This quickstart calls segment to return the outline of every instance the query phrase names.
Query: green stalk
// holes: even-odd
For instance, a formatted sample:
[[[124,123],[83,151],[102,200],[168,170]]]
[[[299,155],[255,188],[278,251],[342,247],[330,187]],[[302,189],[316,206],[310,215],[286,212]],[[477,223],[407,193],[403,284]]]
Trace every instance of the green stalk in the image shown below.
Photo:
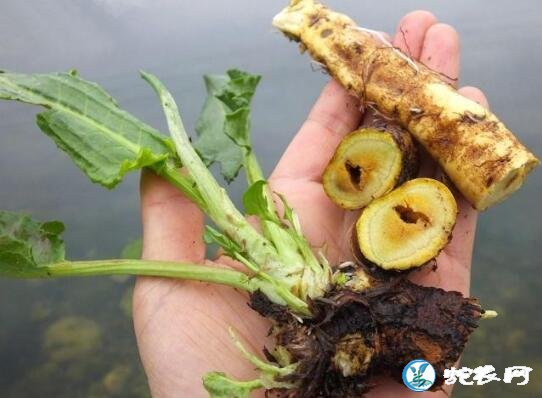
[[[253,184],[259,181],[266,181],[259,163],[252,149],[243,148],[243,161],[247,182],[249,187]],[[273,222],[280,225],[281,223],[280,217],[272,197],[272,193],[267,185],[265,188],[265,195],[268,211],[270,215],[274,216]],[[273,230],[266,221],[261,223],[262,232],[267,239],[274,243],[280,256],[280,251],[277,245],[278,242],[274,239]]]
[[[192,179],[187,176],[182,175],[178,169],[170,166],[169,166],[159,168],[153,166],[152,170],[158,175],[165,179],[169,182],[174,186],[183,192],[185,196],[199,207],[202,211],[206,212],[206,204],[196,187]]]
[[[277,231],[273,232],[268,224],[264,228],[268,233],[266,238],[254,228],[237,209],[223,188],[219,185],[194,149],[186,132],[177,106],[172,96],[166,88],[155,76],[142,72],[142,76],[155,90],[163,107],[170,133],[180,159],[193,182],[193,188],[198,191],[204,204],[204,211],[229,239],[233,240],[240,248],[239,252],[247,255],[246,262],[262,285],[261,290],[275,302],[282,302],[299,314],[311,315],[304,298],[320,296],[327,285],[328,274],[319,265],[306,241],[297,238],[297,232],[291,232],[294,236],[288,238]],[[256,181],[263,180],[263,173],[254,155],[250,152],[245,152],[245,161],[247,168],[247,179]],[[285,247],[285,243],[292,243],[292,239],[302,247],[296,248],[291,246],[294,252],[302,254],[305,259],[301,258],[294,264],[288,264],[288,256],[281,255],[277,249]],[[269,191],[266,195],[266,206],[273,209],[271,213],[278,229],[282,228],[282,221],[277,213]],[[300,292],[299,297],[292,292]],[[287,236],[289,229],[284,228]]]
[[[258,379],[247,381],[241,381],[232,379],[222,372],[210,372],[203,377],[203,383],[205,388],[209,393],[212,398],[231,398],[229,397],[238,398],[249,397],[252,391],[265,387],[264,380]]]
[[[297,274],[295,278],[303,279],[302,288],[298,289],[302,298],[307,295],[313,298],[322,294],[327,287],[331,273],[327,263],[323,259],[319,261],[301,230],[298,217],[294,210],[288,208],[285,198],[281,196],[285,210],[285,218],[291,223],[291,228],[283,228],[283,222],[279,215],[270,189],[267,185],[264,192],[268,213],[274,217],[271,221],[261,220],[262,230],[267,239],[273,242],[286,273]],[[265,180],[261,168],[253,151],[244,149],[244,165],[247,179],[249,186],[260,180]],[[299,268],[301,272],[292,272],[295,268]],[[286,281],[287,277],[282,279]]]
[[[258,161],[252,149],[243,148],[243,153],[244,159],[243,161],[248,185],[251,185],[256,182],[261,180],[265,180],[262,170]]]
[[[244,252],[249,253],[254,262],[260,266],[273,264],[278,262],[278,257],[276,251],[271,243],[254,229],[237,209],[223,188],[219,185],[193,148],[183,125],[176,103],[171,95],[164,86],[155,76],[142,72],[142,77],[151,85],[158,95],[164,110],[172,138],[174,142],[179,156],[183,164],[192,178],[205,204],[204,210],[217,226],[242,247]]]
[[[249,292],[253,292],[258,289],[258,282],[241,272],[223,268],[195,264],[161,261],[122,259],[114,259],[112,260],[80,261],[65,261],[41,267],[46,269],[41,275],[45,277],[93,276],[108,275],[130,275],[166,277],[221,284]],[[37,275],[22,275],[23,276],[34,277]]]

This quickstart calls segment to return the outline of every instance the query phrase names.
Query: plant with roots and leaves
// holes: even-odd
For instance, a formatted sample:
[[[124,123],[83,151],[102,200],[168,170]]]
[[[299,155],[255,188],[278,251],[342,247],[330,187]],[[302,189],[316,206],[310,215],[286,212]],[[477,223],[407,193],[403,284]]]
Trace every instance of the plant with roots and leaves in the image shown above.
[[[272,346],[263,348],[263,358],[248,350],[236,336],[235,325],[230,325],[231,342],[259,373],[255,379],[240,381],[218,371],[203,375],[203,384],[212,398],[247,398],[254,390],[263,389],[283,398],[358,398],[374,386],[373,376],[386,375],[400,381],[403,369],[413,358],[423,358],[435,368],[436,379],[430,390],[442,389],[444,369],[454,366],[480,319],[496,316],[496,312],[483,310],[475,298],[464,297],[461,293],[415,284],[407,278],[410,272],[431,263],[449,243],[459,209],[454,196],[446,184],[431,178],[415,178],[419,168],[418,146],[423,147],[468,202],[477,210],[487,209],[517,191],[539,161],[490,110],[465,97],[450,84],[450,80],[389,43],[380,33],[358,26],[350,17],[332,10],[314,0],[293,0],[273,20],[273,25],[311,55],[345,90],[370,111],[360,127],[343,138],[321,176],[321,187],[332,202],[343,209],[361,211],[351,231],[353,261],[337,264],[329,262],[324,248],[313,248],[304,234],[300,219],[283,194],[271,190],[256,158],[250,137],[251,101],[261,77],[233,69],[222,75],[204,76],[208,95],[197,125],[197,140],[192,145],[173,97],[155,76],[142,72],[142,77],[155,90],[165,114],[171,139],[120,108],[114,99],[98,85],[80,78],[76,72],[29,75],[0,71],[0,99],[18,101],[46,108],[37,115],[37,125],[94,182],[111,189],[121,182],[126,173],[144,168],[163,178],[196,205],[210,220],[204,231],[204,242],[218,245],[224,255],[236,262],[236,267],[218,267],[193,263],[130,259],[71,261],[66,258],[60,221],[38,222],[23,214],[0,211],[0,276],[22,278],[129,274],[176,278],[223,285],[246,292],[250,308],[269,321]],[[248,187],[242,199],[244,212],[238,209],[207,167],[218,162],[224,179],[230,183],[243,168]],[[426,384],[421,367],[413,378],[421,386]]]
[[[436,369],[446,368],[457,359],[479,318],[488,315],[473,299],[463,298],[460,293],[418,286],[401,277],[351,263],[331,267],[323,252],[313,250],[303,233],[298,216],[281,193],[271,192],[255,157],[250,138],[250,104],[260,77],[236,70],[229,70],[225,76],[205,76],[208,95],[197,128],[200,139],[192,146],[173,97],[155,76],[144,72],[142,76],[156,92],[163,107],[171,135],[169,139],[125,111],[100,87],[79,77],[77,72],[27,75],[4,72],[0,74],[0,98],[42,106],[47,109],[37,115],[37,123],[92,181],[109,188],[114,188],[128,171],[147,168],[171,183],[199,207],[213,223],[205,228],[204,239],[221,247],[225,255],[243,265],[246,271],[195,264],[160,261],[125,259],[86,261],[67,261],[61,235],[64,229],[60,222],[38,222],[25,215],[0,211],[0,276],[28,278],[125,274],[162,276],[220,284],[248,292],[251,308],[271,321],[275,346],[265,352],[265,360],[248,351],[235,336],[235,324],[230,330],[234,345],[260,371],[260,378],[248,381],[237,381],[218,371],[205,375],[202,382],[212,397],[248,397],[251,391],[262,388],[290,397],[323,396],[355,396],[369,389],[369,375],[381,370],[394,375],[405,358],[433,355]],[[256,217],[258,228],[248,221],[208,170],[213,161],[220,163],[223,176],[230,181],[244,168],[249,186],[243,197],[244,213]],[[335,395],[325,395],[332,390]]]

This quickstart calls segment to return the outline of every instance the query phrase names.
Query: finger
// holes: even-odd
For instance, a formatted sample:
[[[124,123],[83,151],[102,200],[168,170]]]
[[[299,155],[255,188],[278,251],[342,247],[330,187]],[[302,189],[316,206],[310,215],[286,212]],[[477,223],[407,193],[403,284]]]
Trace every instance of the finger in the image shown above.
[[[486,97],[484,93],[479,89],[475,87],[470,86],[466,86],[459,89],[458,92],[465,97],[473,101],[474,101],[488,109],[489,109],[489,105]]]
[[[178,261],[202,262],[205,254],[205,247],[202,239],[203,225],[203,216],[200,210],[180,192],[166,181],[149,171],[143,171],[141,181],[141,211],[143,231],[143,257],[147,259]]]
[[[420,61],[428,67],[441,75],[443,79],[453,85],[457,85],[459,75],[460,53],[460,46],[459,37],[455,29],[448,24],[438,23],[431,26],[426,33],[420,56]]]
[[[401,50],[415,60],[419,60],[422,50],[422,48],[426,34],[430,27],[437,23],[437,19],[431,12],[420,10],[418,11],[414,11],[404,16],[400,21],[393,41],[393,45]]]
[[[334,80],[327,84],[303,125],[288,147],[275,169],[272,178],[305,179],[320,181],[324,169],[340,141],[344,135],[358,128],[361,118],[361,113],[359,109],[359,101],[348,94],[349,93]]]

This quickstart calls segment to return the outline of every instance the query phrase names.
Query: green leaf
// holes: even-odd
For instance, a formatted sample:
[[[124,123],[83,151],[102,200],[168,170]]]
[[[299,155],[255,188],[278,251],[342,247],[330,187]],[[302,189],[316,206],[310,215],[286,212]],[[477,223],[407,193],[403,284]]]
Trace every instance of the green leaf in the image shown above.
[[[227,114],[224,124],[224,132],[229,137],[240,147],[247,148],[250,152],[251,148],[251,144],[249,135],[250,131],[250,110],[247,105],[246,107],[240,108]]]
[[[218,95],[229,109],[234,110],[249,104],[261,79],[261,76],[252,74],[236,69],[231,69],[226,72],[228,83],[224,90]]]
[[[221,284],[250,292],[258,290],[269,290],[274,287],[270,284],[255,278],[250,278],[244,273],[227,269],[196,264],[160,261],[129,259],[119,259],[84,261],[66,261],[65,256],[65,248],[61,236],[65,226],[57,221],[39,223],[26,215],[4,211],[0,211],[0,277],[25,278],[41,278],[71,276],[128,275],[142,275],[167,277]],[[131,250],[135,250],[137,244],[133,244]]]
[[[212,372],[207,374],[203,378],[203,383],[205,388],[209,393],[211,398],[249,398],[252,391],[260,388],[263,386],[261,380],[245,381],[247,382],[238,381],[228,378],[223,372]]]
[[[0,276],[19,277],[39,277],[48,275],[47,265],[64,261],[65,249],[61,236],[65,226],[57,221],[40,223],[32,220],[29,216],[0,210]]]
[[[297,214],[289,204],[285,196],[280,193],[276,193],[281,200],[283,205],[284,213],[283,217],[287,220],[291,227],[292,227],[299,237],[304,239],[304,236],[301,227],[300,221]]]
[[[234,69],[227,71],[227,75],[206,75],[204,79],[208,95],[197,123],[196,130],[200,137],[194,146],[204,161],[208,166],[215,162],[219,163],[221,167],[221,173],[229,183],[236,177],[243,164],[244,151],[250,151],[250,103],[261,77]]]
[[[197,122],[196,128],[199,138],[194,146],[205,163],[208,167],[215,162],[219,163],[221,167],[221,172],[225,179],[230,183],[236,177],[242,165],[243,159],[242,149],[233,143],[231,139],[224,134],[224,129],[225,109],[220,101],[215,96],[226,84],[226,76],[204,76],[208,95],[201,113]]]
[[[111,189],[119,183],[127,172],[149,166],[155,166],[158,170],[168,158],[175,159],[174,148],[170,140],[161,136],[159,132],[119,108],[117,104],[108,93],[94,83],[82,79],[72,70],[68,73],[36,74],[29,75],[12,73],[0,73],[0,99],[15,100],[48,108],[37,116],[37,123],[41,130],[53,139],[59,148],[66,152],[83,172],[93,181]]]
[[[210,244],[216,244],[220,246],[225,252],[229,257],[235,258],[236,253],[242,253],[243,249],[234,241],[228,237],[226,235],[207,225],[204,231],[204,236],[203,236],[205,243]]]
[[[252,184],[243,195],[243,203],[246,214],[258,216],[261,220],[267,220],[280,223],[277,215],[271,211],[268,202],[268,197],[266,193],[267,186],[267,182],[263,180],[259,180]]]

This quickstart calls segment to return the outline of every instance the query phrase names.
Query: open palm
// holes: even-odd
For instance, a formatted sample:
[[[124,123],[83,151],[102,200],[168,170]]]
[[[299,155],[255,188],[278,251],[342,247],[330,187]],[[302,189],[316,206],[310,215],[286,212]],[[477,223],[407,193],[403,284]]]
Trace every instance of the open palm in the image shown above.
[[[270,324],[247,306],[247,295],[230,288],[186,281],[144,277],[138,279],[134,295],[134,321],[138,344],[153,396],[158,398],[181,397],[207,397],[200,379],[208,371],[221,370],[236,378],[249,379],[255,376],[254,368],[241,357],[231,342],[227,329],[231,325],[254,353],[261,352]],[[358,127],[362,117],[357,100],[353,99],[333,80],[327,85],[307,119],[281,159],[270,179],[271,189],[284,194],[299,214],[306,235],[314,247],[325,247],[330,262],[334,264],[351,259],[350,236],[357,214],[340,209],[327,198],[322,188],[321,177],[323,170],[343,136]],[[205,263],[205,247],[202,240],[203,216],[199,210],[175,189],[151,173],[145,172],[142,179],[142,216],[144,235],[144,258]],[[457,77],[459,72],[459,45],[457,33],[452,27],[437,22],[435,17],[428,12],[416,11],[401,19],[393,44],[444,76]],[[477,213],[461,198],[457,197],[460,210],[452,241],[438,257],[436,272],[428,267],[414,273],[412,277],[417,283],[468,293],[471,257]],[[392,381],[384,380],[369,394],[376,398],[408,396],[407,389]],[[475,88],[463,88],[460,93],[487,106],[484,95]],[[421,171],[427,176],[434,176],[438,172],[433,164],[426,159]],[[234,266],[231,261],[221,258],[212,263],[218,266]],[[436,397],[441,393],[428,393]]]

